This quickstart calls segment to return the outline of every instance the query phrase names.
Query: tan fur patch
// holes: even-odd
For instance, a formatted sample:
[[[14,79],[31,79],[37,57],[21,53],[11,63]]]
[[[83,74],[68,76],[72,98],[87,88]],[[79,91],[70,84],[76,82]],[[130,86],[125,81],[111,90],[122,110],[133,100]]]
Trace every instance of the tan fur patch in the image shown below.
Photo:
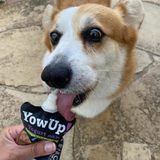
[[[52,47],[50,42],[49,31],[46,31],[44,37],[43,41],[47,49],[51,52],[52,51]]]
[[[113,99],[117,97],[123,90],[124,92],[124,90],[129,84],[133,78],[135,71],[135,65],[136,63],[135,58],[135,54],[132,50],[132,52],[127,54],[126,61],[124,68],[124,70],[122,76],[121,82],[119,87],[116,92],[106,99]]]
[[[116,5],[115,10],[116,12],[120,14],[121,14],[122,17],[124,17],[127,12],[127,9],[125,5],[123,4],[125,3],[120,2]]]
[[[111,0],[58,0],[56,1],[57,7],[58,9],[62,10],[70,7],[79,6],[84,4],[91,3],[101,4],[105,6],[110,7],[111,3]]]
[[[51,21],[53,22],[56,16],[56,14],[57,16],[60,11],[58,10],[54,10],[54,11],[51,16]]]
[[[126,27],[123,35],[124,37],[124,41],[122,45],[124,45],[123,47],[127,48],[127,52],[126,59],[122,75],[122,77],[120,85],[116,92],[109,97],[107,98],[109,99],[113,99],[119,95],[130,83],[132,80],[135,73],[136,63],[135,55],[134,50],[134,48],[136,44],[138,37],[137,33],[133,28],[127,27]]]
[[[45,30],[45,34],[43,40],[43,41],[47,49],[51,52],[53,47],[50,42],[50,38],[49,35],[50,31],[48,29],[46,32]],[[53,27],[55,23],[58,16],[57,16],[59,12],[59,10],[54,10],[54,12],[52,14],[50,19],[52,24],[51,27],[53,30],[52,26]]]

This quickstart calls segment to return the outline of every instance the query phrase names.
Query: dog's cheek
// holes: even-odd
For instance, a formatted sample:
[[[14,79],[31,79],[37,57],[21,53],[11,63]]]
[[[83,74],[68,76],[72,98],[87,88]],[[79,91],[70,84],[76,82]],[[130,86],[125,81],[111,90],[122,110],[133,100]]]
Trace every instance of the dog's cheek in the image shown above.
[[[93,51],[97,54],[105,54],[109,46],[107,45],[110,41],[109,42],[109,37],[105,36],[100,40],[102,41],[94,43],[91,45]]]
[[[104,65],[105,64],[114,61],[115,55],[117,51],[118,43],[109,37],[105,36],[100,42],[88,43],[90,42],[85,42],[84,46],[84,50],[85,54],[87,54],[88,57],[92,59],[93,62],[97,62],[98,66],[100,64]],[[96,66],[97,65],[93,66],[96,67]]]
[[[136,31],[136,30],[131,27],[127,27],[125,26],[123,30],[123,44],[127,46],[128,52],[132,51],[135,47],[136,43],[138,39],[138,35]]]
[[[119,44],[115,41],[110,38],[106,38],[105,42],[102,42],[102,44],[95,44],[93,47],[94,52],[93,55],[94,53],[93,59],[94,65],[95,67],[93,68],[98,69],[102,69],[100,70],[107,68],[108,68],[108,72],[109,71],[111,66],[115,65],[115,64],[119,62],[117,62],[117,58],[119,55]]]

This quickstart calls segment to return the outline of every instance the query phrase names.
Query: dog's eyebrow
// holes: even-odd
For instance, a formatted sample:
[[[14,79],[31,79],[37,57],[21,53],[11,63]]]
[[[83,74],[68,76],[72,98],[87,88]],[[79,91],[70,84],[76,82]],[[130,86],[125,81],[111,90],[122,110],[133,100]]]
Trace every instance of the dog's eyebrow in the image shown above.
[[[87,17],[83,22],[83,23],[80,29],[82,31],[87,28],[92,27],[90,26],[94,25],[95,20],[94,19],[93,17]]]
[[[55,26],[56,30],[57,29],[59,28],[59,24],[56,23]]]
[[[87,26],[92,24],[94,20],[92,17],[88,17],[86,20],[85,26],[86,25]]]

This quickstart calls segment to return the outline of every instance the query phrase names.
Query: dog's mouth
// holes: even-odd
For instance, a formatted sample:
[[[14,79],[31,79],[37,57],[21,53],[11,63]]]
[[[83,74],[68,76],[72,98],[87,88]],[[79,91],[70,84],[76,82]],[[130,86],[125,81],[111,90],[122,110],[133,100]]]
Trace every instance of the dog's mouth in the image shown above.
[[[73,107],[75,107],[81,104],[87,97],[87,93],[84,93],[80,94],[76,95],[76,96],[73,102]]]
[[[58,110],[63,117],[68,121],[72,121],[75,117],[75,114],[74,113],[70,111],[72,107],[75,107],[79,105],[86,99],[87,95],[87,93],[75,94],[68,94],[58,93],[57,96],[57,106]]]

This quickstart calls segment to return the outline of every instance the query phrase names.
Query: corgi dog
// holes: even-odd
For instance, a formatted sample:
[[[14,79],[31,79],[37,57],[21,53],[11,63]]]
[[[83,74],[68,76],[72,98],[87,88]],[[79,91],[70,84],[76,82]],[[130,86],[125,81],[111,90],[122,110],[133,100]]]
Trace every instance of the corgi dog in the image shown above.
[[[138,31],[144,19],[144,8],[141,0],[129,0],[117,3],[113,10],[110,7],[110,0],[57,0],[57,9],[50,5],[47,6],[44,12],[43,19],[43,26],[45,30],[44,43],[47,49],[43,62],[43,70],[41,76],[43,84],[48,91],[52,92],[56,90],[57,94],[57,105],[59,112],[63,115],[66,120],[70,121],[74,118],[76,114],[89,118],[92,118],[98,115],[106,109],[109,105],[129,84],[134,76],[136,63],[135,56],[135,47],[138,37]]]

